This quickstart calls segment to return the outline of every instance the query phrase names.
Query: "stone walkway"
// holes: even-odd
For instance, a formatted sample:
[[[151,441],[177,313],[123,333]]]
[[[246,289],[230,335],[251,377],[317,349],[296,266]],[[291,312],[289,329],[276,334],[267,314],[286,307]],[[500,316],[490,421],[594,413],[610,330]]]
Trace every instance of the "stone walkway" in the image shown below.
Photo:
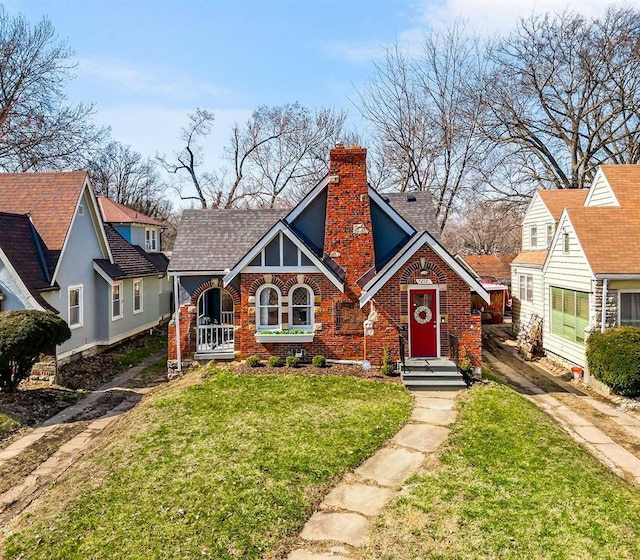
[[[455,419],[454,401],[460,391],[415,391],[415,403],[410,420],[392,439],[352,473],[348,473],[343,479],[326,497],[304,527],[300,536],[304,544],[289,554],[288,560],[345,560],[349,558],[349,547],[360,547],[365,542],[371,518],[377,516],[382,508],[399,490],[406,479],[417,471],[427,454],[435,452],[448,435],[450,425]]]
[[[482,353],[487,363],[497,375],[520,388],[523,395],[544,410],[559,423],[572,438],[586,447],[594,455],[620,477],[635,485],[640,485],[640,458],[617,443],[605,432],[553,396],[546,390],[512,368],[486,350]],[[587,395],[580,394],[580,400],[610,419],[625,431],[640,439],[640,420],[607,404]],[[558,379],[555,383],[563,383]]]

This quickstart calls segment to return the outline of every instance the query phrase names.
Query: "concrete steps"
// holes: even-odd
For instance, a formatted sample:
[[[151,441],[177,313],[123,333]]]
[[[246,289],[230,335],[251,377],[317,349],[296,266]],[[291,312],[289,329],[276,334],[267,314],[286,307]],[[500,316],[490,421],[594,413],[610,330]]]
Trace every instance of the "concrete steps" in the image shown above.
[[[457,389],[466,387],[463,377],[459,372],[455,363],[446,359],[418,359],[413,358],[405,360],[404,366],[400,363],[398,367],[401,373],[401,378],[405,386],[413,390],[430,390]]]

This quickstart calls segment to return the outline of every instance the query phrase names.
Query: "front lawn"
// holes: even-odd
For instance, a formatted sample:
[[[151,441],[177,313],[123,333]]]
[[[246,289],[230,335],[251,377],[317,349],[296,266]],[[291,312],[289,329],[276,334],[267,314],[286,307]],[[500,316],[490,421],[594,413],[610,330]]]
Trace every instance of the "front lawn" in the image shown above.
[[[160,389],[130,414],[104,447],[79,464],[43,501],[43,508],[33,514],[31,526],[7,539],[4,557],[15,559],[193,559],[279,558],[288,537],[296,535],[330,485],[343,471],[355,467],[371,454],[405,422],[409,414],[411,397],[400,385],[344,377],[287,375],[282,374],[249,376],[218,371],[200,381],[197,371],[176,383]]]
[[[387,509],[376,525],[372,542],[358,558],[406,560],[418,558],[463,559],[635,559],[640,558],[640,494],[614,475],[572,439],[543,412],[512,390],[497,384],[474,388],[458,401],[459,416],[440,457],[440,466],[432,465],[431,472],[411,478],[408,492]]]

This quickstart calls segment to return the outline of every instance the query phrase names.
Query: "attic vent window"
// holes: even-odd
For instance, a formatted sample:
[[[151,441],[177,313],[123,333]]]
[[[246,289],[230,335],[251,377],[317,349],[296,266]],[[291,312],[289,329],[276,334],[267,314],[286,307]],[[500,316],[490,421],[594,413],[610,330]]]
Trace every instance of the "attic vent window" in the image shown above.
[[[80,204],[78,207],[78,212],[77,212],[80,216],[84,215],[84,209],[83,205]]]
[[[406,197],[407,202],[416,202],[416,198],[415,195],[407,194]]]

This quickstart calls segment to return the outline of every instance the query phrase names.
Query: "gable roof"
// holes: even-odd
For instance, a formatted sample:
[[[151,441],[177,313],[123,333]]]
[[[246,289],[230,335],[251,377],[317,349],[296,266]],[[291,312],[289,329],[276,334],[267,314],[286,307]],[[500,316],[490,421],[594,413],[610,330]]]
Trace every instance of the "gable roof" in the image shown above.
[[[281,209],[262,209],[256,210],[234,209],[224,210],[184,210],[169,265],[169,272],[224,272],[234,266],[278,220],[284,217],[290,211]]]
[[[589,191],[588,189],[544,189],[536,191],[547,208],[555,221],[559,220],[564,208],[577,208],[582,207]]]
[[[83,171],[39,173],[34,172],[16,173],[0,173],[0,211],[22,214],[30,214],[33,222],[47,248],[51,250],[61,250],[63,246],[74,215],[79,198],[87,179],[87,173]]]
[[[628,203],[623,207],[590,207],[570,210],[567,214],[591,269],[594,274],[640,274],[640,258],[638,254],[638,246],[640,242],[640,220],[637,215],[640,210],[640,191],[638,191],[637,201],[633,204]]]
[[[118,280],[126,278],[135,278],[163,273],[149,257],[147,253],[139,247],[128,243],[110,224],[105,224],[104,228],[109,244],[113,259],[113,263],[107,259],[94,259],[94,263],[112,280]]]
[[[160,227],[164,227],[163,222],[145,215],[124,205],[111,200],[103,196],[98,196],[97,199],[103,221],[109,223],[136,224],[151,225]]]
[[[607,182],[611,188],[621,207],[629,204],[637,206],[639,199],[640,177],[640,165],[636,164],[602,164],[599,170],[604,176]]]
[[[44,257],[44,247],[41,239],[27,215],[13,214],[0,212],[0,249],[17,276],[16,280],[21,282],[26,290],[31,294],[40,307],[56,311],[41,296],[40,291],[50,289],[50,274],[47,269]]]
[[[440,228],[437,222],[435,211],[433,205],[433,198],[429,192],[423,191],[417,191],[415,192],[393,193],[379,193],[384,200],[417,231],[428,231],[435,239],[440,240]]]

